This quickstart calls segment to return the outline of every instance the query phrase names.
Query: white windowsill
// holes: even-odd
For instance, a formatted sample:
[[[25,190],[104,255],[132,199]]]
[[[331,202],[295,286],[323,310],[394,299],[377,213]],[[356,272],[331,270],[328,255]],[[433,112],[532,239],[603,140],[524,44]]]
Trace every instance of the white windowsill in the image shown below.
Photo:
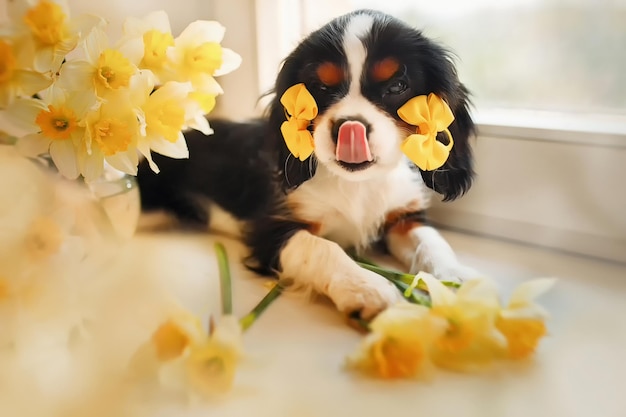
[[[479,136],[483,136],[535,140],[589,145],[601,147],[626,148],[626,115],[620,115],[584,113],[579,114],[515,109],[482,109],[473,112],[472,116],[477,124]]]

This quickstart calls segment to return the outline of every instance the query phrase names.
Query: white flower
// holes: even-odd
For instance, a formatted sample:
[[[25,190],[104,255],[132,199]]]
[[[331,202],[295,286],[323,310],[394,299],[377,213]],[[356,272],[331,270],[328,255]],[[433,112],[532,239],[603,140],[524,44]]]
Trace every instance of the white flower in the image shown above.
[[[175,39],[175,47],[168,50],[168,56],[179,78],[178,81],[190,81],[194,88],[205,93],[221,94],[222,90],[212,77],[226,74],[238,68],[241,63],[241,57],[231,50],[220,45],[226,29],[216,21],[194,21]]]
[[[15,0],[9,2],[7,10],[10,20],[14,25],[13,31],[17,34],[28,34],[27,38],[29,42],[24,44],[22,48],[29,51],[32,55],[32,67],[39,72],[56,72],[67,54],[74,49],[82,38],[94,27],[104,27],[105,21],[97,16],[85,15],[70,20],[69,9],[66,2],[61,0]]]

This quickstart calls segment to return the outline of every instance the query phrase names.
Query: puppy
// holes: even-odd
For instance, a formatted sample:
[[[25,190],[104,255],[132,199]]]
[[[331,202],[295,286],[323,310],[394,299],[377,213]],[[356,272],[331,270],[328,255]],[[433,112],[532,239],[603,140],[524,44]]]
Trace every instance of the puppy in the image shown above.
[[[430,189],[442,195],[444,200],[453,200],[468,190],[472,182],[472,155],[469,142],[475,130],[468,111],[468,92],[459,80],[449,53],[414,29],[390,16],[370,10],[360,10],[337,18],[305,38],[285,60],[276,80],[273,99],[265,118],[244,123],[215,120],[211,122],[215,134],[206,137],[196,131],[186,134],[190,155],[189,160],[176,160],[154,155],[161,172],[155,175],[143,161],[138,176],[144,211],[165,210],[182,221],[240,235],[251,250],[246,265],[258,273],[279,276],[328,296],[342,312],[360,312],[362,317],[369,318],[403,297],[385,278],[358,266],[343,249],[364,250],[378,241],[412,272],[424,270],[444,280],[461,280],[473,277],[473,270],[460,265],[450,246],[426,220]],[[421,170],[402,153],[401,144],[416,129],[399,118],[398,109],[411,98],[432,93],[443,99],[452,111],[454,120],[448,129],[455,142],[444,165],[435,170]],[[314,144],[314,153],[303,160],[291,154],[281,133],[281,125],[289,118],[280,99],[289,88],[302,82],[317,104],[317,115],[308,128]],[[439,132],[436,139],[444,144],[449,143],[449,136]]]

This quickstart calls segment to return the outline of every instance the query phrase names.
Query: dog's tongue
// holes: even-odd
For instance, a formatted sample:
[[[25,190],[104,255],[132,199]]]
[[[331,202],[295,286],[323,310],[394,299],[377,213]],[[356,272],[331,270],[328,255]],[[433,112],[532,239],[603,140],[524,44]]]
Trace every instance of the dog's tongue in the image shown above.
[[[338,133],[338,139],[336,149],[336,160],[348,163],[360,163],[368,161],[373,161],[366,136],[366,128],[361,122],[355,121],[346,121],[340,125]]]

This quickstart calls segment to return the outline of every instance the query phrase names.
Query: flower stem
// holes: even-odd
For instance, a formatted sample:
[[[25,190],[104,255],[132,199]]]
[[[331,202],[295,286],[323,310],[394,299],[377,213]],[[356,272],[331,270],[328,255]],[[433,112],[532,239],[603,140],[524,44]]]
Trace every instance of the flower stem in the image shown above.
[[[251,325],[255,323],[258,318],[267,308],[271,304],[279,297],[282,292],[283,287],[278,283],[272,287],[272,288],[258,304],[252,309],[250,313],[240,319],[240,324],[243,331],[246,331]]]
[[[225,315],[229,315],[233,313],[232,302],[232,282],[226,249],[220,242],[215,244],[215,248],[217,255],[220,279],[221,298],[222,308],[222,313]]]

